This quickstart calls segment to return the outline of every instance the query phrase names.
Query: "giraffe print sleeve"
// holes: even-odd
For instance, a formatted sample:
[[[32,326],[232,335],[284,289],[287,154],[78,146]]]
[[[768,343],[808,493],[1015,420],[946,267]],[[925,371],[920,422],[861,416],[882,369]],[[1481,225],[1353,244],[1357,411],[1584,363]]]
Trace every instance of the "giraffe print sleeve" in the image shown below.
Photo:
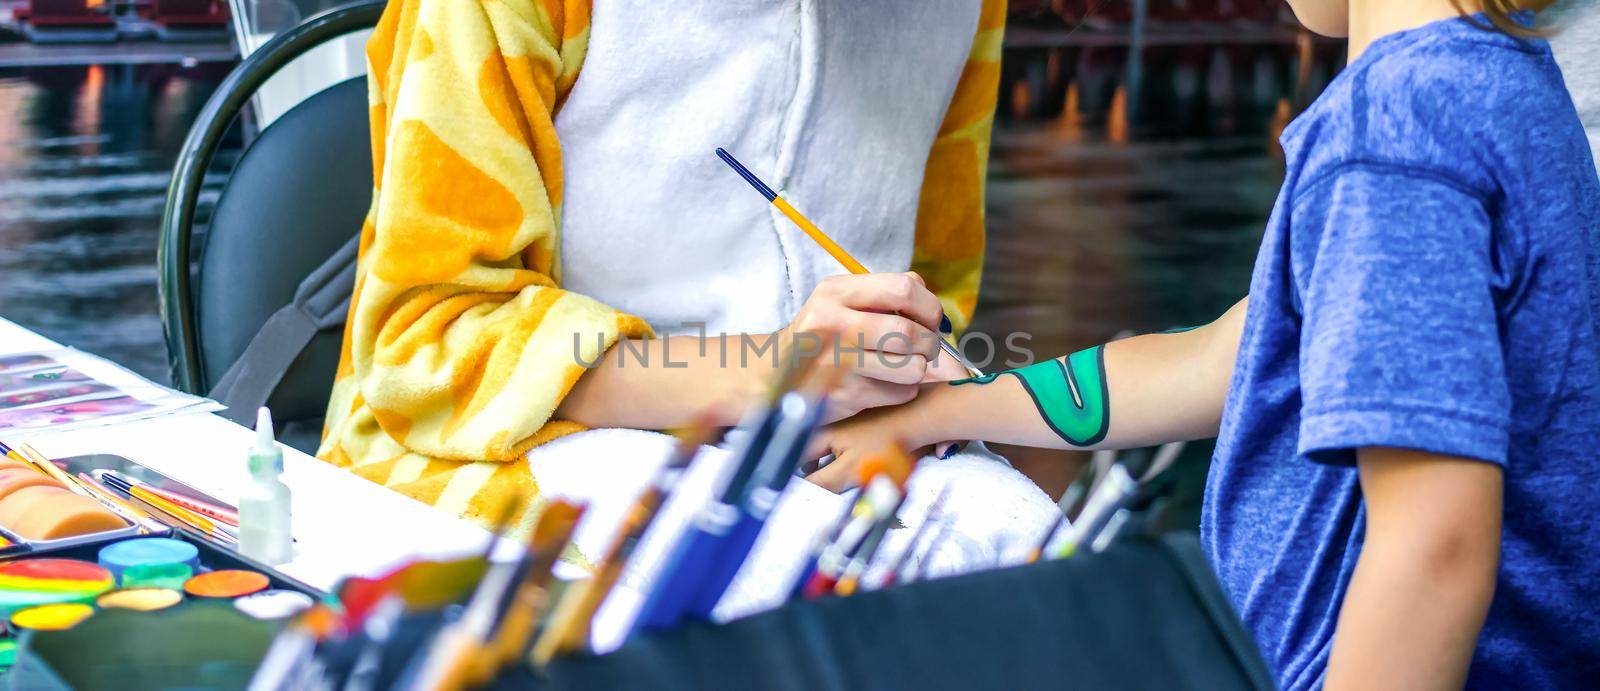
[[[1006,14],[1006,0],[983,0],[976,34],[969,56],[936,138],[929,153],[919,203],[912,268],[923,276],[930,288],[940,299],[957,333],[967,328],[976,304],[983,261],[985,241],[984,208],[984,188],[995,105],[999,83],[1001,50]]]
[[[558,432],[548,418],[584,370],[575,355],[590,362],[619,338],[648,335],[644,322],[558,286],[557,239],[562,193],[562,163],[552,116],[574,82],[587,45],[589,0],[394,0],[368,42],[370,116],[375,177],[373,202],[363,227],[357,279],[321,455],[347,465],[366,448],[396,449],[444,461],[509,461]]]

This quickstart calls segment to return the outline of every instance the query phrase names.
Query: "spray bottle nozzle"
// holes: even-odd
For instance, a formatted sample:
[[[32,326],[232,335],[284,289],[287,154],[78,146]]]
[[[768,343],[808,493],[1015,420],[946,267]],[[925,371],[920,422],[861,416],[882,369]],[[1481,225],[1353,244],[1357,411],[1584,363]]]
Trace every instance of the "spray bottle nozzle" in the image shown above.
[[[274,430],[270,410],[266,407],[261,407],[258,411],[256,426],[256,451],[269,453],[275,451]]]

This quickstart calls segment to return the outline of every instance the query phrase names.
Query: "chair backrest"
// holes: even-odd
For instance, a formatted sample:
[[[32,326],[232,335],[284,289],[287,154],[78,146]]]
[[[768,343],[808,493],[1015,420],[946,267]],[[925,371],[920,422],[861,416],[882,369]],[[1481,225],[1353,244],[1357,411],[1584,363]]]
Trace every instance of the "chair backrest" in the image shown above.
[[[179,155],[164,214],[159,262],[163,317],[174,386],[190,393],[209,394],[272,313],[290,303],[300,282],[359,231],[371,195],[372,175],[364,77],[348,80],[309,97],[273,122],[250,144],[230,174],[217,200],[199,256],[190,251],[197,202],[204,174],[232,121],[263,83],[292,59],[336,37],[375,26],[385,3],[370,2],[331,9],[274,38],[243,61],[219,86],[198,116]],[[316,444],[339,353],[339,333],[319,333],[306,345],[269,397],[282,442],[309,452]]]
[[[300,282],[358,231],[370,203],[372,180],[365,78],[358,77],[339,83],[301,102],[267,127],[244,152],[218,197],[199,259],[196,304],[201,367],[205,381],[215,385],[273,313],[291,301]],[[308,433],[316,441],[339,358],[341,335],[336,332],[321,332],[305,347],[266,402],[283,428],[283,442],[299,447]]]

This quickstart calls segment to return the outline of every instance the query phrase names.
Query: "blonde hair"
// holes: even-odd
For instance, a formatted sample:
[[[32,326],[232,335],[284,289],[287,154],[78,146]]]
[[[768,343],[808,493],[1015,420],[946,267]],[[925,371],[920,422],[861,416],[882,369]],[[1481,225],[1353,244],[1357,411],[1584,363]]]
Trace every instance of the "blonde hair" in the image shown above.
[[[1484,26],[1471,16],[1468,8],[1463,6],[1464,0],[1451,0],[1452,4],[1469,21],[1486,30],[1496,30],[1518,38],[1536,38],[1545,36],[1548,32],[1544,29],[1536,26],[1530,27],[1512,19],[1511,15],[1522,10],[1529,10],[1536,13],[1553,3],[1553,0],[1470,0],[1487,18],[1492,26]]]

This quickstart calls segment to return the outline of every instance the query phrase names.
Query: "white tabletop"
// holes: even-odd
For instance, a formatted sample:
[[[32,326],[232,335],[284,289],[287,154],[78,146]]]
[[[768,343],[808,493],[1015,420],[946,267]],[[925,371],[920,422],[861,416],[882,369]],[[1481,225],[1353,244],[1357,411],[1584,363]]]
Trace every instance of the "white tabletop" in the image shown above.
[[[348,575],[375,575],[415,557],[451,557],[482,550],[489,536],[485,530],[290,448],[284,447],[285,482],[292,490],[292,525],[297,544],[296,559],[279,567],[284,573],[325,590]],[[252,431],[211,413],[191,413],[107,426],[31,435],[26,440],[42,453],[55,458],[94,453],[109,453],[124,456],[233,504],[246,477],[245,458],[254,437]],[[0,317],[0,354],[60,348],[59,344]]]

